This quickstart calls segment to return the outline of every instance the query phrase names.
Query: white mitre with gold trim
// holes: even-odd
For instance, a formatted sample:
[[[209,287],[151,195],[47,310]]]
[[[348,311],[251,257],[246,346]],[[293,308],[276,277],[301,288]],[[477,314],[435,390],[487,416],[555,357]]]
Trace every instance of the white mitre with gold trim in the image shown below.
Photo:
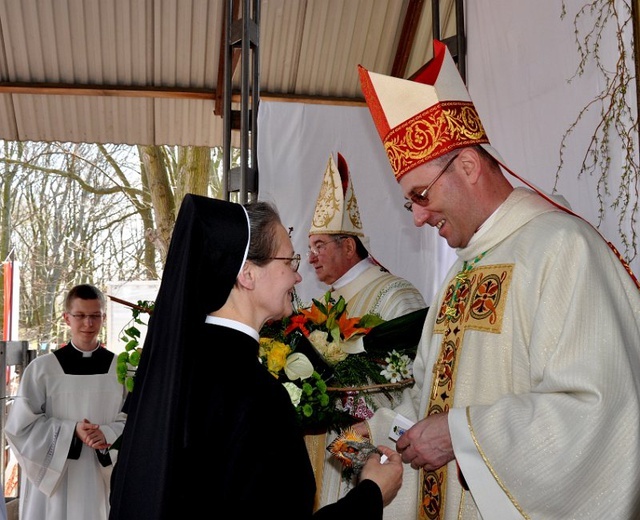
[[[324,234],[346,234],[358,236],[362,241],[365,237],[357,201],[346,161],[342,155],[337,153],[337,166],[332,154],[330,156],[324,174],[322,183],[312,219],[309,235]]]

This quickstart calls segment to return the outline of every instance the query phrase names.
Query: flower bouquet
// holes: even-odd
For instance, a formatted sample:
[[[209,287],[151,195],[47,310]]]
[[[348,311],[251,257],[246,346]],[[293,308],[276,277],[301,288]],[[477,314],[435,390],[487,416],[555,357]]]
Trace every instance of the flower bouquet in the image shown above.
[[[260,356],[270,371],[283,382],[289,391],[302,426],[307,429],[327,429],[337,431],[359,420],[370,418],[377,405],[369,396],[380,392],[390,398],[392,393],[412,384],[412,365],[427,309],[423,309],[386,322],[376,315],[368,314],[361,317],[349,317],[346,301],[341,296],[336,302],[328,291],[321,300],[312,300],[311,306],[299,309],[284,319],[267,323],[261,330]],[[294,368],[307,363],[301,361],[303,356],[309,364],[303,372]]]

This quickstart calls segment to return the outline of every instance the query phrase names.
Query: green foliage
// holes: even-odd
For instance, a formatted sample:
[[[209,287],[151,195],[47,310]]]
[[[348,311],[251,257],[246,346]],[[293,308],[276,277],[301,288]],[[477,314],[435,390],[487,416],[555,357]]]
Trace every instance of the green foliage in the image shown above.
[[[117,360],[117,374],[118,382],[124,385],[129,392],[133,391],[135,372],[140,360],[142,348],[139,344],[141,333],[138,326],[147,326],[147,323],[140,318],[142,313],[152,314],[155,302],[144,300],[137,301],[137,306],[132,308],[132,318],[123,329],[120,338],[125,344],[125,351],[119,354]]]
[[[348,396],[356,400],[362,397],[373,410],[375,406],[370,394],[381,393],[392,399],[392,392],[400,388],[399,384],[412,384],[413,380],[408,377],[401,383],[390,384],[382,371],[392,350],[398,357],[406,354],[412,360],[415,356],[426,314],[429,309],[425,308],[385,322],[379,316],[368,314],[356,320],[357,324],[343,320],[344,328],[365,327],[370,328],[363,338],[365,352],[351,354],[336,364],[329,364],[311,343],[306,335],[315,330],[329,330],[333,324],[338,330],[334,337],[341,338],[341,331],[338,324],[348,307],[342,297],[335,303],[327,292],[323,300],[314,300],[311,308],[302,310],[280,320],[267,322],[260,331],[261,339],[269,338],[286,344],[296,353],[304,354],[314,367],[313,376],[303,381],[291,381],[303,391],[299,402],[296,406],[299,422],[305,430],[312,431],[326,429],[338,431],[360,419],[343,405],[342,400]],[[284,372],[280,377],[283,382],[287,382]]]
[[[340,410],[335,407],[334,401],[327,391],[327,384],[318,372],[314,371],[311,377],[305,380],[302,385],[302,394],[299,405],[296,408],[300,425],[306,431],[325,428],[329,430],[339,431],[343,428],[355,422],[354,418],[346,412]]]
[[[415,356],[428,308],[423,308],[387,321],[376,326],[365,336],[363,340],[366,351],[373,357],[384,359],[390,350],[395,350],[401,354],[407,354],[412,360]]]
[[[366,314],[360,318],[358,325],[361,327],[373,328],[386,322],[379,316],[375,314]]]
[[[340,386],[345,387],[358,386],[363,385],[363,381],[367,381],[367,384],[384,384],[389,382],[380,373],[382,360],[376,360],[371,358],[364,353],[350,355],[334,367],[334,375],[337,383],[338,381]]]
[[[291,323],[291,315],[278,320],[271,320],[266,322],[260,330],[260,337],[272,338],[277,341],[288,343],[290,343],[288,336],[284,332]],[[291,348],[295,350],[296,346],[294,343]]]
[[[385,384],[389,382],[381,373],[381,367],[385,365],[384,359],[388,356],[390,351],[395,350],[399,355],[406,354],[412,359],[414,359],[428,308],[424,308],[376,325],[371,330],[363,339],[365,349],[364,353],[350,355],[333,368],[332,386],[352,387],[367,384]]]

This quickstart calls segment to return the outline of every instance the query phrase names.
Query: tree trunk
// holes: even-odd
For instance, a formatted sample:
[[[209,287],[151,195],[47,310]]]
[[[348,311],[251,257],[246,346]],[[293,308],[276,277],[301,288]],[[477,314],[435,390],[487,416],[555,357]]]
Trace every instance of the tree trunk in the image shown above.
[[[172,231],[175,223],[175,212],[176,206],[169,179],[167,168],[161,147],[155,146],[138,146],[139,152],[147,174],[148,184],[154,211],[156,228],[147,230],[147,236],[156,246],[161,256],[163,265],[166,259]]]
[[[176,202],[178,206],[181,202],[185,194],[190,193],[199,195],[208,196],[208,190],[210,173],[212,164],[211,155],[211,149],[207,147],[201,147],[190,146],[181,148],[180,147],[177,177]]]

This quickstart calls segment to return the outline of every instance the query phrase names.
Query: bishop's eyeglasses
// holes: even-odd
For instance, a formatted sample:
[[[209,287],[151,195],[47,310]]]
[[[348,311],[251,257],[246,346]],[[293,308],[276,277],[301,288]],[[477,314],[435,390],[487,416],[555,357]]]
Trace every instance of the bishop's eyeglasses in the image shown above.
[[[404,205],[404,207],[407,211],[412,212],[413,203],[423,207],[428,205],[429,201],[428,196],[429,192],[437,181],[445,172],[452,164],[459,155],[457,154],[451,158],[428,186],[418,193],[412,191],[409,196],[411,200],[407,201]]]
[[[309,247],[309,249],[306,254],[308,258],[314,256],[318,256],[330,243],[335,242],[339,242],[346,237],[341,236],[337,236],[327,241],[320,241],[316,242],[313,246]]]

